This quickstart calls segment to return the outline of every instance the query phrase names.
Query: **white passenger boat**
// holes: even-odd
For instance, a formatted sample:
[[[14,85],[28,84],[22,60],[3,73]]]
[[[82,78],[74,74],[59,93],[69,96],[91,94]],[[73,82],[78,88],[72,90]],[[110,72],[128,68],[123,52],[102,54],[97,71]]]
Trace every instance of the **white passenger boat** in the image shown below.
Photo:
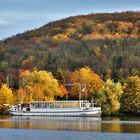
[[[23,106],[19,104],[20,105],[15,105],[10,107],[9,112],[11,115],[24,116],[64,116],[69,117],[67,116],[79,117],[100,116],[101,116],[101,107],[95,107],[93,104],[86,100],[72,101],[69,100],[65,101],[37,101],[31,102],[28,106],[24,107]]]

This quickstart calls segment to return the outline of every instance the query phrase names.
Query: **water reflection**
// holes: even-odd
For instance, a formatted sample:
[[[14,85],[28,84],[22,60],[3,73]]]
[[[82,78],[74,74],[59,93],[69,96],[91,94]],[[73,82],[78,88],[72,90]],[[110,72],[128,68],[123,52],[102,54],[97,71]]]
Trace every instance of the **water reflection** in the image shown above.
[[[6,117],[0,118],[0,127],[3,128],[11,128],[32,129],[39,129],[56,130],[71,130],[88,131],[101,131],[101,118],[93,118],[71,117],[21,117],[14,116],[10,117]]]
[[[9,116],[0,116],[0,128],[10,128],[29,129],[36,129],[55,130],[66,130],[83,131],[110,132],[119,132],[136,133],[140,133],[140,118],[138,117],[103,117],[102,119],[98,117],[97,118],[95,117],[27,117]]]
[[[129,117],[123,116],[121,117],[106,117],[102,118],[102,132],[114,132],[129,133],[140,133],[140,117]]]

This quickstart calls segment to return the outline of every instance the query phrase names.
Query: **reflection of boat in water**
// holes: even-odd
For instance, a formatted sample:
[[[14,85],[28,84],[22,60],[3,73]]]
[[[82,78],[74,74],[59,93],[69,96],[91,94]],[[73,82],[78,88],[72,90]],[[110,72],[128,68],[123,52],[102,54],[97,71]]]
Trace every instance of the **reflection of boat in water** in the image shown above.
[[[5,119],[3,120],[2,121],[0,117],[0,127],[3,128],[13,128],[28,129],[32,129],[49,130],[63,130],[68,131],[66,130],[75,131],[101,131],[101,117],[50,117],[32,116],[5,116]]]
[[[11,106],[9,111],[11,115],[24,116],[61,116],[61,117],[63,116],[70,117],[68,116],[79,117],[77,116],[81,117],[96,116],[101,116],[101,109],[100,107],[96,107],[88,101],[86,100],[80,100],[78,101],[35,101],[31,103],[27,106],[26,107],[22,107],[20,104],[15,106]]]
[[[68,124],[68,122],[71,123],[80,123],[78,122],[83,123],[83,122],[88,123],[101,123],[102,121],[101,117],[49,117],[33,116],[12,116],[11,119],[12,121],[16,121],[27,122],[25,121],[30,122],[28,121],[33,122],[35,121],[36,123],[37,121],[48,122],[52,123],[52,122],[56,123],[54,122],[62,122],[60,123],[64,122],[63,123],[67,122]]]
[[[101,131],[101,117],[50,117],[32,116],[13,116],[9,118],[14,122],[11,124],[15,124],[14,128],[15,127],[20,128],[40,129],[45,130],[65,130],[82,131]]]

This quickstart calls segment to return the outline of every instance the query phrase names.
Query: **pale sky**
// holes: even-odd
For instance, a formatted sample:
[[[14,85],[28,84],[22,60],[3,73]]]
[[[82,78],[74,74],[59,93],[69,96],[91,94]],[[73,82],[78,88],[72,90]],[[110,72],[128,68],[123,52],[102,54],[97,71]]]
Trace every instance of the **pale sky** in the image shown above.
[[[5,39],[3,38],[9,37],[18,33],[20,33],[43,26],[44,25],[51,21],[55,21],[55,20],[77,15],[102,12],[112,12],[133,11],[140,11],[140,0],[0,0],[0,39]]]

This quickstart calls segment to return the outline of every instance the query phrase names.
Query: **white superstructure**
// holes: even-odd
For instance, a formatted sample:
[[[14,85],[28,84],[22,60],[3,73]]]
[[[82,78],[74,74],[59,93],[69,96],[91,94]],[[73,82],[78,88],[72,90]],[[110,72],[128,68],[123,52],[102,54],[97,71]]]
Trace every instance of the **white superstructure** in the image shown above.
[[[67,100],[69,101],[37,101],[31,102],[28,106],[24,107],[21,105],[20,104],[15,106],[11,106],[9,111],[11,115],[26,116],[67,116],[65,117],[72,116],[76,116],[74,117],[81,116],[100,116],[101,114],[101,108],[99,107],[93,107],[95,106],[88,102],[90,101],[83,100],[75,101],[71,101]]]

